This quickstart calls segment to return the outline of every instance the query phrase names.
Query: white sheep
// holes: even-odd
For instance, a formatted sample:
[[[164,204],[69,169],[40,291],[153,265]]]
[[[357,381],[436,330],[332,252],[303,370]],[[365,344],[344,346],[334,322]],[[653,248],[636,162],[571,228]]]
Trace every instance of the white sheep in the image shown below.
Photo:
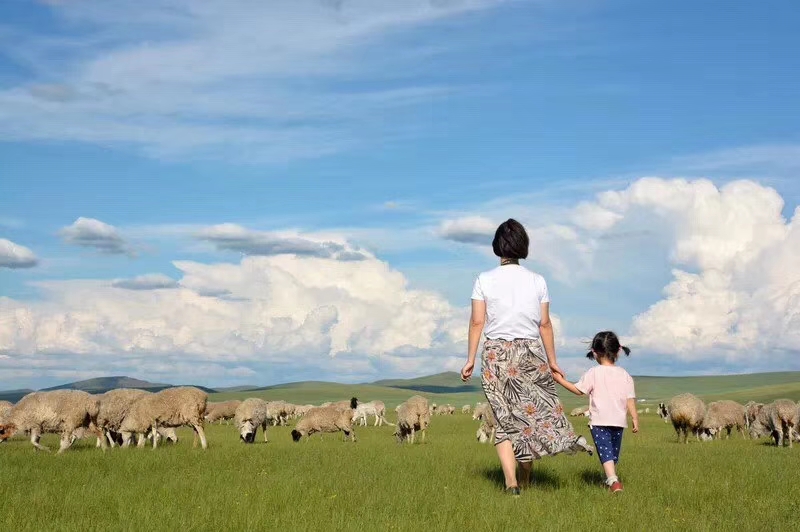
[[[135,389],[114,389],[98,396],[100,402],[100,406],[97,421],[98,428],[102,431],[109,444],[112,448],[121,441],[120,427],[125,417],[128,413],[132,405],[140,398],[151,393],[143,390]]]
[[[205,417],[205,422],[212,423],[218,421],[221,425],[224,420],[226,422],[234,418],[236,410],[241,403],[239,400],[228,400],[230,401],[216,402],[208,402]]]
[[[268,403],[262,399],[256,398],[249,398],[239,403],[241,404],[235,410],[234,422],[240,435],[240,439],[246,443],[254,443],[258,428],[260,425],[264,434],[264,442],[268,442],[267,429],[269,418],[268,410],[269,408]]]
[[[353,421],[359,420],[359,426],[366,426],[368,416],[375,416],[374,426],[381,426],[385,423],[389,425],[393,425],[385,418],[385,405],[382,401],[377,400],[364,403],[360,403],[355,410],[353,416]]]
[[[82,427],[88,429],[98,437],[101,449],[106,450],[106,442],[102,432],[97,426],[97,419],[99,411],[99,399],[83,391],[75,390],[56,390],[58,391],[36,392],[26,395],[8,412],[4,424],[0,426],[0,440],[8,439],[19,431],[29,433],[31,443],[37,450],[50,451],[47,447],[42,446],[39,442],[41,435],[45,433],[55,433],[61,436],[60,446],[58,452],[60,454],[70,447],[74,441],[73,432]]]
[[[470,414],[472,410],[472,406],[468,404],[464,405],[463,405],[461,410],[462,414]]]
[[[688,434],[690,432],[700,439],[700,432],[706,411],[706,407],[703,401],[694,395],[689,393],[685,393],[676,396],[671,399],[666,407],[675,430],[678,435],[678,440],[680,443],[682,435],[684,443],[688,443]]]
[[[427,399],[421,396],[415,395],[399,405],[397,412],[398,418],[397,427],[394,434],[399,442],[408,442],[413,444],[415,440],[415,435],[417,431],[422,431],[422,442],[425,442],[427,428],[429,427],[431,415]]]
[[[162,390],[156,393],[144,395],[132,404],[120,427],[123,438],[123,446],[128,448],[134,434],[142,435],[138,441],[138,446],[144,446],[144,437],[149,432],[157,433],[159,427],[170,427],[191,426],[195,432],[194,443],[196,447],[198,437],[203,449],[207,449],[207,441],[203,427],[208,395],[200,389],[192,387],[176,387]],[[158,438],[153,438],[153,448],[157,447]]]
[[[733,401],[725,400],[710,403],[703,421],[702,430],[712,437],[720,438],[723,430],[727,431],[726,439],[730,437],[731,430],[735,428],[740,431],[743,437],[746,437],[746,433],[747,423],[745,406]]]
[[[323,407],[315,407],[309,410],[297,423],[291,433],[293,441],[298,442],[303,436],[307,437],[317,432],[322,433],[343,432],[345,442],[349,436],[352,442],[356,442],[356,436],[352,427],[353,411],[358,407],[358,402],[355,397],[351,399],[348,408],[344,408],[339,404],[333,404]]]
[[[770,435],[772,436],[777,446],[783,446],[787,441],[789,448],[793,447],[794,436],[796,429],[800,423],[800,413],[796,404],[788,399],[779,399],[772,403],[764,406],[757,407],[758,413],[750,425],[751,435],[755,436]]]
[[[582,407],[577,407],[571,410],[569,414],[570,416],[574,417],[583,416],[588,412],[589,408],[588,406],[580,406]]]
[[[9,401],[0,401],[0,422],[2,424],[5,417],[10,411],[14,405]]]

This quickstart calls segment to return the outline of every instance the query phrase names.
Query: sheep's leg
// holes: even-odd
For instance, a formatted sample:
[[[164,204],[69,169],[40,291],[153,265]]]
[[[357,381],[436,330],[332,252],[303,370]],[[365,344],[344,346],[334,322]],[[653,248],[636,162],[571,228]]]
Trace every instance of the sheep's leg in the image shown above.
[[[412,445],[415,441],[415,430],[413,426],[411,428],[409,439],[409,440]]]
[[[137,433],[137,448],[144,448],[146,444],[146,433]]]
[[[107,439],[109,445],[113,448],[115,447],[116,443],[111,435],[111,431],[105,431],[105,435]]]
[[[201,447],[204,451],[208,447],[206,438],[202,424],[193,424],[193,429],[194,427],[196,437],[199,437],[200,441]]]
[[[266,421],[261,424],[264,436],[264,442],[267,443],[268,443],[267,427],[267,423]]]
[[[35,429],[31,431],[31,435],[30,439],[31,443],[36,449],[41,451],[50,452],[50,449],[40,444],[39,442],[41,435],[39,431]]]
[[[61,454],[70,447],[74,441],[70,432],[64,432],[61,436],[60,445],[57,454]]]
[[[151,428],[152,443],[152,447],[154,450],[157,449],[158,443],[158,429],[157,422],[154,422]]]

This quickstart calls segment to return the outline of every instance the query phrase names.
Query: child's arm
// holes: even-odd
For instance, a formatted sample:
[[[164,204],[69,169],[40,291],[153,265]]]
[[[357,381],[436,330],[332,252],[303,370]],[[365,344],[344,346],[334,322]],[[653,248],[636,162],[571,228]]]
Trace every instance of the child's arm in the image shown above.
[[[634,398],[628,398],[627,401],[627,409],[632,419],[633,429],[632,427],[632,432],[636,433],[639,431],[639,427],[638,414],[636,410],[636,404]]]
[[[575,386],[575,385],[568,381],[561,375],[559,373],[553,372],[554,380],[566,389],[572,393],[580,396],[585,394]]]

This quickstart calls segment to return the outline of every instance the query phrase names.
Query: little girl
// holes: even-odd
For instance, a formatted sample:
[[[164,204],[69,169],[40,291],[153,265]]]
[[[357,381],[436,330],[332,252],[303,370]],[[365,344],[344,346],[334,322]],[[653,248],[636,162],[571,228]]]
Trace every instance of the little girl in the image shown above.
[[[606,476],[606,484],[612,493],[620,492],[624,489],[616,474],[616,464],[619,460],[623,431],[627,424],[626,410],[631,415],[634,433],[638,432],[638,416],[636,410],[633,378],[622,368],[615,365],[620,349],[629,355],[630,349],[620,345],[618,337],[613,332],[605,331],[595,335],[591,344],[591,352],[587,353],[587,358],[592,358],[599,364],[586,372],[577,383],[572,384],[557,373],[553,374],[555,380],[565,388],[577,395],[589,394],[590,404],[591,433]]]

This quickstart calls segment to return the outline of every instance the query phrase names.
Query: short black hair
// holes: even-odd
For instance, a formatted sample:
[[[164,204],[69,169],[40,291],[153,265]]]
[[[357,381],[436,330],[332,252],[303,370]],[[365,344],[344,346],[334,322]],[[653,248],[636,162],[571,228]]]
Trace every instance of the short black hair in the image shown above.
[[[617,336],[613,331],[602,331],[595,335],[591,343],[591,351],[586,354],[587,358],[595,359],[595,354],[600,358],[607,358],[616,363],[620,350],[624,351],[627,357],[631,351],[628,347],[621,345]]]
[[[492,247],[495,255],[499,257],[515,260],[526,259],[528,255],[529,245],[529,238],[523,225],[514,219],[511,218],[501,224],[497,229],[492,243]]]

